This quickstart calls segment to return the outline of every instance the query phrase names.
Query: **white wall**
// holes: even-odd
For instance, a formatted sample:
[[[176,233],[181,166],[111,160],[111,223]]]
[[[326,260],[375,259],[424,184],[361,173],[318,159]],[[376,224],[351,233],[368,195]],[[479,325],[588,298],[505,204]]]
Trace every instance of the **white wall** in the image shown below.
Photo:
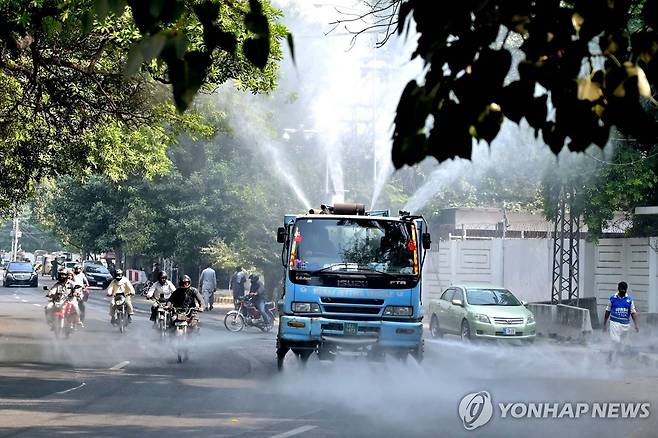
[[[435,242],[424,265],[424,300],[437,298],[444,289],[451,284],[492,284],[510,289],[523,301],[547,301],[551,299],[552,279],[552,239],[485,239],[479,240],[455,240]],[[658,238],[625,238],[621,239],[601,239],[597,245],[580,241],[580,297],[596,297],[601,313],[610,295],[615,292],[618,281],[626,281],[640,312],[658,312]]]

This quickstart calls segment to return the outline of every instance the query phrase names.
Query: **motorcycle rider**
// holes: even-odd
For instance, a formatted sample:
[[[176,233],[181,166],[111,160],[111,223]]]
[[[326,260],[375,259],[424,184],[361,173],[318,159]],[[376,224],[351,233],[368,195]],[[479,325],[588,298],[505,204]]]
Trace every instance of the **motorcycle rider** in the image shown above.
[[[251,299],[252,299],[254,304],[258,309],[263,319],[266,324],[270,324],[272,320],[270,315],[266,308],[265,290],[263,282],[260,279],[259,275],[254,273],[249,276],[249,279],[251,283],[249,293]]]
[[[64,268],[60,268],[57,272],[57,281],[49,290],[46,296],[50,299],[58,293],[62,293],[65,297],[73,291],[74,284],[69,278],[69,273]],[[45,313],[46,321],[51,329],[53,329],[54,321],[54,304],[51,299],[45,307]],[[79,316],[80,312],[78,304],[78,300],[73,300],[72,303],[73,310],[77,324],[82,325]]]
[[[124,293],[126,300],[126,305],[128,312],[128,322],[131,322],[134,311],[131,300],[131,296],[136,294],[134,288],[129,280],[123,276],[123,271],[120,269],[116,269],[112,282],[108,285],[107,292],[107,296],[113,297],[118,293]],[[110,299],[110,309],[111,323],[114,324],[115,322],[114,316],[115,310],[114,300]]]
[[[196,288],[191,287],[191,278],[187,275],[183,275],[180,280],[179,286],[171,295],[167,300],[174,308],[198,308],[198,310],[202,310],[205,306],[203,298]]]
[[[186,309],[195,308],[197,311],[202,312],[205,306],[204,301],[202,296],[196,288],[191,287],[191,278],[187,275],[183,275],[180,279],[179,286],[171,295],[167,301],[167,303],[175,308],[181,308]]]
[[[151,315],[150,320],[156,322],[157,310],[160,305],[160,300],[162,296],[166,301],[176,289],[176,288],[172,282],[168,280],[168,274],[164,271],[160,271],[158,275],[158,281],[153,284],[149,289],[146,295],[148,299],[154,298],[154,302],[151,309]]]
[[[88,291],[89,283],[85,275],[82,271],[82,267],[80,265],[76,264],[73,271],[73,282],[75,286],[80,286],[82,292],[82,296],[79,300],[80,315],[80,319],[83,323],[85,319],[85,303],[88,299],[89,293]]]

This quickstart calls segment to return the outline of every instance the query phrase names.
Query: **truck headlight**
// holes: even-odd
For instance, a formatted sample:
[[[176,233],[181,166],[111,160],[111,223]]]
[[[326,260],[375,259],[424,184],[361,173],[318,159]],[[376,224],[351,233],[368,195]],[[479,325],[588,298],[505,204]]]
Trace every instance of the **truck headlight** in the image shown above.
[[[413,307],[403,306],[387,306],[384,311],[384,316],[411,316],[413,313]]]
[[[534,315],[530,314],[527,319],[527,324],[530,324],[535,322],[535,320]]]
[[[318,303],[300,302],[292,302],[292,311],[296,313],[320,313],[320,308]]]
[[[483,314],[473,314],[474,319],[482,323],[486,323],[490,324],[491,323],[489,318],[487,315]]]

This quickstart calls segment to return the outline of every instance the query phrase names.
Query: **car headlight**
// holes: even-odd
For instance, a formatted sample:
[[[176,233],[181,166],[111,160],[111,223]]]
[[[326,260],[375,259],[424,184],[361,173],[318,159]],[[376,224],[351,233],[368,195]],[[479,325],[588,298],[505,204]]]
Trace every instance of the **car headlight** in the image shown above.
[[[292,311],[296,313],[319,313],[320,311],[319,303],[300,302],[292,302]]]
[[[490,324],[491,322],[488,316],[484,314],[473,314],[474,319],[478,321],[478,322]]]
[[[527,324],[530,324],[535,322],[535,319],[533,314],[530,314],[527,318]]]
[[[387,306],[384,311],[384,316],[411,316],[413,313],[413,307],[403,306]]]

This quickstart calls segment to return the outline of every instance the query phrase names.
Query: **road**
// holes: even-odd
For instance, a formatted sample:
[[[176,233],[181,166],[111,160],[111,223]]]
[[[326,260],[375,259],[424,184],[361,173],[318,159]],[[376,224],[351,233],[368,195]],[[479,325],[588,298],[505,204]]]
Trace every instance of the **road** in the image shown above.
[[[253,329],[235,334],[223,329],[221,310],[202,314],[203,331],[193,346],[189,362],[178,364],[173,349],[159,341],[148,320],[148,304],[138,297],[135,301],[139,312],[127,333],[121,336],[108,322],[108,303],[101,291],[94,291],[87,307],[87,326],[67,340],[56,341],[43,320],[44,291],[32,288],[0,288],[0,437],[88,436],[93,437],[168,436],[311,437],[343,437],[544,436],[655,437],[658,424],[658,370],[629,357],[613,368],[606,365],[600,346],[582,347],[539,342],[532,346],[466,345],[455,339],[427,340],[425,361],[419,365],[410,359],[406,364],[391,358],[381,363],[369,363],[360,358],[346,357],[330,363],[312,358],[304,368],[291,356],[283,373],[277,373],[274,352],[275,334],[263,334]],[[489,391],[495,401],[580,402],[651,401],[651,417],[643,419],[518,419],[497,417],[476,431],[466,431],[458,414],[458,403],[465,394],[481,390]]]

